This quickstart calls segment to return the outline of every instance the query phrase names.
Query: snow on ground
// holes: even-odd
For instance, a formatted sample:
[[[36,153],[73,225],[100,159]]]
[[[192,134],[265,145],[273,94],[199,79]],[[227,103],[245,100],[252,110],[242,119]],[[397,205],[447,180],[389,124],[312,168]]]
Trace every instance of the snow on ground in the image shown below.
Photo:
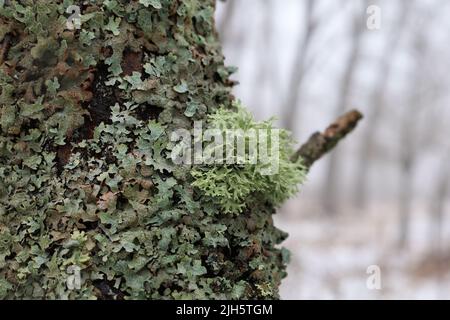
[[[399,250],[396,244],[397,228],[397,217],[395,205],[384,204],[363,213],[352,211],[334,218],[324,216],[316,205],[306,203],[302,196],[288,203],[275,218],[276,225],[291,235],[283,245],[291,251],[291,262],[288,269],[289,276],[282,282],[281,293],[282,299],[450,299],[450,274],[449,269],[450,257],[433,258],[428,249],[427,235],[429,220],[423,210],[416,210],[412,218],[411,241],[407,250]],[[381,290],[370,290],[367,286],[367,279],[372,275],[367,273],[367,267],[377,265],[381,271]]]

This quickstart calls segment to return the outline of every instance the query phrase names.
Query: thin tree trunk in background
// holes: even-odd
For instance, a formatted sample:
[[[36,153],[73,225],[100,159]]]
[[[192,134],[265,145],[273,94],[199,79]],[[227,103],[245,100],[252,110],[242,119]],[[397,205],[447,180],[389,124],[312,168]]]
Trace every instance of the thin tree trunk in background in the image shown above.
[[[399,228],[399,235],[398,246],[401,250],[406,247],[409,240],[410,220],[412,199],[413,197],[413,182],[414,152],[411,139],[413,139],[412,121],[408,120],[404,122],[402,137],[402,146],[403,154],[401,157],[401,180],[400,187],[399,210],[400,215]]]
[[[232,55],[233,65],[239,67],[243,64],[240,62],[245,51],[246,51],[245,44],[247,40],[248,32],[249,29],[245,20],[243,25],[239,20],[240,16],[239,12],[242,8],[243,2],[236,0],[225,0],[225,5],[221,20],[218,23],[217,32],[218,30],[220,41],[225,51],[229,51]],[[227,56],[228,60],[230,57],[228,54]]]
[[[438,257],[442,252],[442,227],[444,223],[445,206],[450,190],[450,152],[448,152],[444,160],[441,165],[439,172],[439,175],[436,180],[437,182],[435,187],[435,191],[431,198],[431,205],[430,207],[431,211],[430,228],[429,232],[430,246],[431,251]]]
[[[225,3],[225,7],[222,19],[218,27],[218,31],[220,35],[222,42],[226,42],[227,34],[226,30],[232,25],[231,23],[235,14],[237,5],[237,0],[227,0]]]
[[[296,116],[298,113],[299,102],[301,97],[301,88],[305,73],[306,59],[309,47],[312,39],[317,28],[317,24],[314,19],[313,15],[315,6],[317,3],[313,0],[306,0],[305,17],[305,32],[298,41],[298,45],[292,71],[292,75],[289,83],[288,96],[283,111],[283,119],[282,123],[283,127],[293,132],[298,129],[298,125],[296,122]]]
[[[426,63],[428,44],[428,35],[426,31],[433,15],[428,15],[426,20],[421,25],[417,27],[413,41],[413,56],[415,65],[411,75],[411,85],[409,95],[409,101],[401,118],[400,129],[400,167],[401,173],[399,207],[399,229],[398,248],[403,249],[408,245],[410,236],[411,204],[414,192],[413,183],[415,170],[414,168],[420,148],[424,148],[416,141],[423,134],[416,131],[417,120],[417,116],[422,108],[431,101],[424,101],[424,97],[429,79],[427,74],[428,68]]]
[[[277,79],[277,62],[278,60],[273,57],[274,49],[273,33],[274,27],[272,22],[274,7],[274,0],[262,0],[263,24],[262,31],[260,38],[258,57],[255,59],[258,66],[256,69],[253,91],[253,106],[263,111],[260,112],[260,116],[263,114],[268,101],[270,107],[270,100],[267,99],[267,93],[271,92],[276,94],[279,91],[275,88],[279,82]]]
[[[386,46],[380,65],[380,71],[378,79],[373,91],[371,100],[372,104],[369,113],[369,120],[366,125],[366,129],[362,141],[362,146],[359,159],[356,168],[356,178],[353,201],[355,206],[362,209],[366,207],[367,203],[368,194],[369,176],[371,164],[371,159],[374,152],[375,139],[375,135],[379,125],[382,115],[384,111],[386,95],[389,89],[388,84],[393,70],[394,56],[397,51],[409,16],[411,1],[403,0],[400,9],[400,17],[391,37]]]
[[[349,104],[354,76],[360,60],[361,45],[365,27],[364,10],[358,7],[354,18],[350,54],[344,73],[343,79],[342,81],[335,113],[340,114],[344,113]],[[333,153],[330,158],[326,173],[326,181],[324,190],[323,205],[327,213],[331,215],[336,213],[339,209],[338,207],[340,171],[340,153]],[[363,4],[367,4],[366,0]]]

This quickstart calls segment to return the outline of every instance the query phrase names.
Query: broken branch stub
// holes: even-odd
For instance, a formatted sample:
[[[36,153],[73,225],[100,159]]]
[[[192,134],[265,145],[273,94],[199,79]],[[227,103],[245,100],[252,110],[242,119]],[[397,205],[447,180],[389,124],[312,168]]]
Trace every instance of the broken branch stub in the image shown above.
[[[298,151],[293,155],[292,160],[297,161],[300,157],[303,159],[303,163],[308,169],[318,160],[324,155],[334,149],[338,143],[354,130],[359,122],[363,117],[362,113],[356,110],[353,110],[340,117],[323,132],[315,132],[306,143],[302,145]]]

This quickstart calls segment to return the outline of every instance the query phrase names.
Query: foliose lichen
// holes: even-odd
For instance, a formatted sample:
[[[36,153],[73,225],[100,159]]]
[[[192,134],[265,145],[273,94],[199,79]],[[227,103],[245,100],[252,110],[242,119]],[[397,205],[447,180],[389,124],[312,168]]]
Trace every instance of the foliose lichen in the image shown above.
[[[287,163],[289,144],[287,137],[283,140],[286,147],[279,176],[265,179],[260,177],[250,186],[249,167],[241,168],[227,173],[228,179],[236,179],[246,193],[233,198],[221,193],[211,195],[202,180],[220,184],[214,171],[230,169],[200,168],[195,174],[190,167],[174,165],[170,160],[171,145],[168,132],[176,128],[192,128],[194,120],[217,119],[233,122],[234,99],[230,94],[233,82],[228,79],[234,69],[225,67],[214,25],[214,0],[71,1],[13,0],[0,3],[0,299],[71,299],[254,299],[277,298],[280,281],[284,277],[288,252],[277,247],[287,235],[273,226],[274,206],[295,190],[292,185],[301,180],[301,165]],[[82,13],[80,30],[68,30],[66,8],[78,4]],[[81,276],[79,289],[68,286],[67,279],[77,269]],[[246,206],[252,193],[258,196]]]

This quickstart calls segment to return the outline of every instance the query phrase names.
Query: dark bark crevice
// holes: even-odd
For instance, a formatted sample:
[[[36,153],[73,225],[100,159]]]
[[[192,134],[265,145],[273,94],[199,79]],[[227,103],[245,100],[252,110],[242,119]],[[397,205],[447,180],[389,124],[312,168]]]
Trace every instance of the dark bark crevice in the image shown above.
[[[56,148],[57,158],[56,160],[58,173],[62,172],[64,167],[68,162],[73,151],[73,144],[78,143],[86,139],[92,139],[93,137],[95,128],[103,122],[108,124],[111,123],[111,107],[120,100],[114,88],[105,84],[109,74],[107,65],[100,61],[94,73],[94,77],[89,89],[92,93],[92,99],[86,102],[84,107],[88,112],[90,114],[84,116],[84,125],[77,129],[71,137],[67,137],[66,143],[64,146],[60,146]]]
[[[114,88],[105,84],[108,79],[108,66],[102,62],[97,66],[97,68],[91,90],[93,95],[92,101],[89,102],[87,109],[89,111],[90,117],[88,120],[92,121],[94,128],[98,126],[101,122],[107,123],[111,123],[111,107],[120,100],[116,94]]]
[[[5,35],[0,48],[0,65],[3,64],[7,57],[9,50],[11,47],[11,40],[12,38],[10,34],[7,34]]]

